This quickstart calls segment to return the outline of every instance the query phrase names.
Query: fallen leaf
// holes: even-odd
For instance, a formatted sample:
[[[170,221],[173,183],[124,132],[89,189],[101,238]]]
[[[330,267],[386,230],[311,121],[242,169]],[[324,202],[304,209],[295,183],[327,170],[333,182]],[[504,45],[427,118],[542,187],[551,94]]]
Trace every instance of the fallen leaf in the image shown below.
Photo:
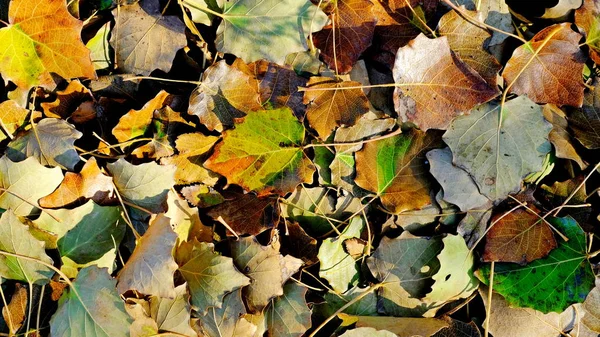
[[[438,31],[442,36],[446,36],[451,50],[455,52],[463,61],[484,78],[487,83],[492,87],[496,87],[498,73],[502,67],[495,57],[490,54],[484,49],[486,41],[492,36],[488,31],[471,23],[465,19],[455,11],[449,11],[440,20],[438,24]],[[465,15],[472,17],[477,17],[476,12],[469,11],[465,11]]]
[[[600,84],[596,79],[593,83],[594,89],[585,92],[583,104],[581,108],[577,108],[572,111],[568,118],[568,126],[573,132],[576,139],[584,146],[589,149],[596,149],[600,148],[600,119]]]
[[[553,144],[557,157],[572,160],[576,162],[583,171],[587,166],[587,165],[578,153],[575,147],[571,136],[568,130],[569,123],[564,112],[554,105],[550,104],[546,104],[543,109],[545,119],[551,123],[554,126],[549,135],[549,141]],[[575,124],[573,120],[571,120],[571,124]],[[570,116],[574,117],[576,113],[575,113]],[[584,97],[584,105],[585,103],[585,95]]]
[[[444,36],[436,39],[430,39],[421,34],[407,45],[399,49],[397,53],[393,71],[396,88],[394,92],[394,100],[395,108],[405,122],[409,121],[414,123],[424,131],[431,128],[438,129],[447,129],[454,118],[468,112],[477,105],[489,101],[499,94],[498,89],[489,85],[480,75],[453,53],[448,42],[448,38]]]
[[[339,0],[334,2],[330,2],[326,10],[329,15],[330,23],[321,30],[313,34],[314,43],[316,47],[320,49],[323,59],[328,66],[337,73],[348,73],[362,54],[371,44],[373,37],[377,20],[376,16],[372,13],[373,3],[369,0]]]
[[[174,231],[177,235],[180,242],[193,240],[194,238],[201,242],[211,242],[213,237],[213,231],[212,227],[206,226],[201,222],[199,212],[196,207],[189,207],[188,203],[174,191],[169,191],[167,200],[168,210],[165,214],[169,219]]]
[[[442,187],[444,192],[444,200],[456,205],[463,211],[474,209],[487,205],[490,201],[486,197],[479,193],[479,189],[473,180],[466,171],[453,165],[452,160],[452,153],[448,147],[443,149],[435,149],[428,152],[427,156],[430,166],[430,172]]]
[[[572,307],[561,313],[551,312],[545,314],[539,311],[528,308],[514,307],[509,304],[502,296],[496,293],[492,293],[491,304],[487,299],[488,289],[485,285],[478,289],[486,307],[491,306],[490,311],[489,332],[498,337],[512,337],[522,335],[534,337],[544,337],[557,335],[568,330],[569,322],[572,321],[576,314]]]
[[[16,215],[10,211],[5,211],[0,217],[0,250],[8,253],[22,255],[41,262],[52,265],[53,261],[45,252],[43,242],[37,240],[30,231],[28,226],[22,223]],[[6,279],[18,280],[29,283],[42,284],[48,283],[54,271],[38,262],[2,254],[0,257],[0,276]]]
[[[443,136],[444,142],[452,149],[454,163],[468,172],[477,184],[481,193],[493,201],[504,199],[508,194],[518,191],[522,185],[522,179],[527,175],[541,170],[544,157],[552,149],[547,139],[551,125],[544,120],[541,107],[537,105],[523,95],[507,102],[503,106],[495,102],[489,103],[475,108],[470,115],[457,118]],[[499,116],[503,117],[500,125],[499,121]],[[523,125],[529,126],[525,131]]]
[[[122,294],[129,290],[134,290],[142,294],[151,295],[168,298],[174,298],[176,294],[173,278],[173,276],[178,266],[173,257],[173,252],[177,237],[170,224],[170,219],[162,215],[158,215],[151,220],[149,228],[139,240],[134,251],[117,276],[117,290]]]
[[[150,296],[150,317],[156,322],[158,330],[172,332],[191,337],[197,336],[191,326],[190,318],[191,312],[191,307],[189,303],[189,296],[186,285],[183,284],[175,288],[176,297],[172,299],[155,296]]]
[[[175,166],[162,166],[153,162],[137,165],[133,165],[123,159],[120,159],[115,162],[107,164],[108,169],[113,176],[114,185],[124,201],[129,202],[153,212],[159,213],[166,210],[166,200],[168,191],[174,186]]]
[[[208,210],[207,215],[211,216],[215,220],[221,217],[236,234],[227,231],[227,236],[235,236],[248,234],[251,235],[257,235],[264,231],[274,227],[279,223],[279,210],[276,198],[268,197],[258,197],[251,193],[246,194],[235,194],[230,196],[226,196],[226,200]]]
[[[589,55],[595,63],[600,63],[600,45],[598,41],[600,38],[600,25],[600,3],[595,0],[583,1],[582,5],[575,12],[575,23],[586,40],[586,44],[589,48]]]
[[[201,331],[208,337],[251,337],[258,328],[243,317],[246,313],[246,309],[242,300],[241,290],[237,290],[226,295],[223,300],[223,304],[221,308],[210,308],[208,314],[199,318],[199,323]]]
[[[165,91],[160,91],[153,99],[148,102],[139,110],[131,110],[120,118],[118,124],[113,128],[112,133],[119,142],[123,143],[134,138],[142,136],[145,134],[151,123],[154,115],[154,111],[170,104],[173,98],[170,94]],[[121,145],[122,149],[128,146],[128,144]]]
[[[218,139],[216,136],[206,136],[200,133],[188,133],[179,135],[176,141],[176,147],[178,154],[161,159],[161,163],[165,165],[172,165],[176,167],[175,178],[177,184],[189,184],[199,182],[210,185],[214,185],[218,178],[213,174],[202,166],[205,158],[204,154],[209,152]]]
[[[600,334],[600,289],[596,286],[588,295],[582,306],[583,312],[578,314],[584,316],[579,320],[580,325],[574,327],[572,333],[577,333],[576,337],[594,336]],[[598,279],[596,279],[596,284],[598,284]]]
[[[108,201],[113,193],[114,189],[111,177],[104,175],[98,166],[96,160],[93,156],[84,165],[80,173],[66,172],[63,180],[56,190],[50,194],[44,197],[39,199],[39,205],[44,208],[61,208],[81,204],[85,201],[90,199],[99,204]]]
[[[415,129],[403,134],[373,142],[366,143],[361,151],[356,153],[356,176],[355,181],[357,185],[367,190],[375,192],[381,199],[384,206],[391,212],[397,214],[407,210],[419,209],[431,203],[429,188],[428,172],[425,162],[426,152],[438,146],[439,142],[438,134],[431,132],[426,133]]]
[[[16,334],[17,332],[22,326],[27,316],[27,312],[29,297],[29,291],[33,291],[32,289],[28,288],[16,282],[14,292],[9,303],[2,308],[2,316],[11,334]]]
[[[517,48],[503,70],[502,75],[510,87],[510,91],[519,95],[526,95],[533,101],[537,103],[552,103],[558,105],[569,105],[579,107],[583,104],[585,86],[582,79],[582,73],[585,60],[585,56],[578,46],[581,35],[575,32],[570,28],[570,24],[565,23],[548,27],[537,33],[528,43]]]
[[[324,302],[320,303],[314,305],[314,314],[316,314],[320,317],[328,317],[335,314],[340,309],[350,301],[354,300],[355,302],[343,310],[343,314],[338,315],[343,316],[344,314],[362,316],[377,316],[377,297],[375,293],[368,288],[361,288],[357,286],[350,289],[346,292],[342,294],[335,294],[331,292],[328,292],[323,295]],[[362,296],[359,300],[355,300],[358,296]]]
[[[287,54],[307,50],[306,38],[311,32],[321,29],[324,25],[327,19],[326,15],[308,0],[269,0],[265,1],[251,0],[243,0],[235,2],[222,2],[222,21],[217,30],[216,47],[220,52],[233,54],[241,58],[246,62],[252,62],[260,59],[264,59],[279,64],[283,64]],[[264,27],[272,27],[277,29],[264,29]]]
[[[217,205],[225,201],[224,197],[218,192],[212,188],[208,186],[201,184],[192,185],[184,187],[181,191],[182,194],[189,203],[200,208],[205,208]]]
[[[377,19],[377,23],[375,28],[374,41],[373,45],[377,46],[386,51],[395,54],[401,46],[402,47],[421,33],[422,22],[419,20],[426,20],[434,14],[438,4],[438,0],[388,0],[390,1],[374,0],[373,12]],[[418,14],[422,15],[420,18]]]
[[[358,118],[365,113],[369,111],[368,100],[362,89],[345,89],[343,88],[360,86],[360,82],[348,81],[338,82],[330,78],[324,77],[311,77],[307,84],[307,88],[304,97],[304,102],[307,106],[306,117],[311,125],[318,133],[321,139],[327,139],[331,133],[336,127],[354,125]]]
[[[49,117],[67,119],[83,102],[95,100],[91,91],[87,88],[78,80],[72,80],[64,90],[58,91],[56,93],[57,99],[52,102],[43,102],[41,105],[45,115]]]
[[[283,225],[280,224],[280,228],[281,253],[285,255],[290,255],[301,259],[305,265],[309,266],[318,262],[317,253],[318,255],[317,241],[316,239],[308,235],[298,223],[294,221],[286,221]],[[281,230],[282,225],[285,227]]]
[[[80,158],[75,148],[74,143],[77,139],[81,138],[83,134],[74,128],[74,126],[64,120],[52,118],[44,118],[25,134],[16,138],[9,143],[6,154],[12,161],[22,161],[29,157],[33,157],[39,160],[42,165],[49,166],[58,166],[64,169],[73,170],[75,166],[79,163]]]
[[[259,85],[258,80],[237,68],[230,66],[223,60],[206,69],[203,76],[201,84],[191,93],[188,113],[199,117],[200,122],[210,130],[215,130],[221,132],[226,128],[232,127],[237,119],[244,117],[250,111],[262,109],[260,102],[260,95],[258,91]]]
[[[542,184],[540,194],[544,200],[550,204],[552,208],[561,206],[562,205],[578,205],[586,203],[588,196],[583,176],[578,176],[574,178],[564,181],[557,181],[550,185]],[[585,226],[592,212],[591,208],[574,208],[564,207],[561,214],[568,215],[572,217],[579,223]]]
[[[8,100],[0,103],[0,120],[2,124],[1,127],[4,132],[0,132],[0,141],[6,139],[8,135],[13,136],[16,131],[25,124],[25,120],[29,113],[27,109],[22,108],[16,101],[12,100]]]
[[[397,335],[389,331],[385,330],[377,330],[373,328],[367,327],[362,327],[358,328],[352,329],[343,333],[340,337],[360,337],[364,336],[381,337],[397,337]]]
[[[429,336],[448,326],[448,323],[440,319],[430,318],[395,317],[382,317],[360,316],[346,316],[345,318],[356,322],[356,327],[365,329],[367,327],[379,330],[386,330],[398,337]]]
[[[132,321],[125,311],[123,303],[115,288],[116,281],[112,279],[105,269],[101,269],[92,265],[81,270],[73,284],[61,297],[57,310],[50,320],[50,333],[54,336],[76,337],[93,335],[102,336],[128,336]]]
[[[431,336],[432,337],[454,337],[458,336],[469,337],[481,337],[481,334],[477,325],[472,321],[468,323],[445,316],[447,317],[442,318],[450,325],[442,329]]]
[[[360,238],[361,233],[365,225],[365,220],[361,217],[354,217],[341,234],[334,238],[328,238],[323,241],[319,249],[318,257],[320,262],[319,276],[327,280],[329,284],[336,293],[345,293],[347,290],[358,282],[359,274],[359,267],[354,258],[345,251],[344,246],[344,241],[353,238]]]
[[[305,297],[306,293],[308,289],[294,282],[285,285],[283,289],[283,295],[272,301],[270,306],[266,310],[266,324],[269,336],[278,337],[282,337],[286,336],[293,337],[301,337],[311,326],[311,311],[308,306]]]
[[[110,23],[107,23],[102,26],[90,40],[86,43],[86,47],[90,50],[91,54],[90,55],[93,65],[96,70],[105,69],[111,65],[111,61],[108,37],[111,31],[110,28]]]
[[[16,84],[20,89],[28,91],[30,87],[38,85],[46,87],[54,87],[54,82],[50,76],[51,71],[65,78],[85,77],[95,79],[96,75],[90,57],[90,53],[81,40],[80,35],[83,23],[70,15],[64,2],[60,1],[45,1],[41,3],[35,3],[24,0],[12,0],[9,6],[8,19],[9,23],[8,27],[0,28],[0,47],[3,51],[0,64],[0,70],[5,80],[9,80]]]
[[[0,194],[0,207],[6,210],[11,209],[17,215],[22,216],[26,216],[36,210],[37,200],[53,191],[59,185],[62,178],[61,168],[55,167],[51,169],[43,166],[34,158],[30,157],[18,163],[13,162],[6,156],[0,157],[0,187],[3,191]]]
[[[118,28],[111,35],[110,43],[115,51],[115,64],[126,73],[132,73],[147,76],[157,68],[167,73],[171,68],[176,51],[186,46],[185,25],[176,16],[162,15],[159,0],[148,0],[140,3],[114,8],[113,14],[117,21]]]
[[[191,303],[194,309],[204,314],[210,307],[222,308],[224,295],[246,285],[250,284],[250,279],[245,276],[236,269],[231,258],[227,257],[221,256],[213,250],[213,244],[200,242],[193,240],[189,242],[184,242],[180,244],[176,251],[175,258],[179,266],[179,271],[188,284],[191,297]]]
[[[487,262],[495,261],[498,262],[512,262],[524,265],[536,260],[547,256],[557,245],[552,229],[541,219],[540,212],[533,204],[529,209],[519,208],[507,214],[504,213],[495,215],[491,221],[494,225],[489,230],[486,236],[485,250],[483,256],[483,260]]]
[[[270,300],[274,297],[283,295],[283,279],[281,265],[281,261],[284,257],[279,253],[279,249],[272,244],[263,247],[254,237],[242,237],[231,243],[231,251],[236,267],[249,277],[251,281],[249,286],[243,289],[243,294],[250,312],[259,312],[266,307]]]
[[[509,305],[516,307],[528,307],[545,313],[552,312],[561,312],[574,303],[581,303],[594,286],[594,277],[586,250],[586,237],[583,231],[575,221],[569,217],[563,218],[548,218],[549,222],[559,231],[567,237],[570,241],[560,241],[557,248],[551,251],[547,257],[533,261],[525,266],[507,263],[496,263],[494,271],[494,290],[504,296]],[[488,285],[491,271],[489,264],[484,264],[478,271],[477,275],[484,284]]]
[[[440,263],[437,257],[443,247],[442,241],[438,238],[427,238],[414,236],[408,232],[403,232],[400,236],[394,239],[384,237],[375,251],[367,260],[367,264],[370,271],[377,280],[386,284],[377,290],[378,296],[378,306],[386,315],[397,316],[420,316],[429,310],[431,306],[419,300],[425,296],[431,284],[428,280],[440,270]]]
[[[250,191],[256,191],[259,196],[271,193],[285,194],[293,190],[299,183],[311,181],[314,167],[303,151],[302,146],[304,139],[304,127],[293,115],[289,107],[275,110],[263,110],[250,112],[241,123],[237,125],[235,129],[224,132],[223,139],[216,147],[212,156],[204,163],[205,167],[226,177],[229,183],[233,183],[241,186]]]

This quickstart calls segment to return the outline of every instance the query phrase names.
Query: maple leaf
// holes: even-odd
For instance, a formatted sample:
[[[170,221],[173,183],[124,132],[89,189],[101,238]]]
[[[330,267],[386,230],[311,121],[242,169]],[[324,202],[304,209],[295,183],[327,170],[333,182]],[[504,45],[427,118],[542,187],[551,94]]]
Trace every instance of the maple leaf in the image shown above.
[[[360,83],[351,81],[338,82],[326,77],[312,77],[307,84],[307,90],[304,96],[304,103],[307,104],[307,112],[306,117],[311,125],[318,133],[321,139],[327,139],[333,130],[339,126],[352,126],[360,116],[369,111],[368,100],[362,89],[344,89],[347,87],[353,87],[360,86]]]
[[[447,38],[428,39],[425,35],[419,35],[416,39],[398,50],[393,72],[397,87],[394,92],[394,98],[395,108],[405,121],[410,121],[416,124],[424,131],[430,128],[441,129],[446,129],[454,118],[465,113],[477,105],[489,101],[499,94],[498,90],[489,86],[485,80],[452,52]]]
[[[373,3],[369,0],[338,0],[329,4],[334,8],[326,9],[329,14],[331,23],[319,31],[313,34],[314,43],[316,47],[320,49],[324,60],[334,71],[344,74],[350,71],[360,56],[371,44],[375,28],[376,18],[372,13]]]
[[[271,193],[285,194],[301,183],[311,181],[314,170],[310,161],[306,156],[301,148],[304,138],[304,127],[293,115],[289,107],[275,110],[262,110],[250,112],[241,123],[237,125],[235,129],[224,132],[223,141],[217,144],[213,155],[204,163],[205,167],[227,177],[228,181],[239,185],[248,190],[256,191],[259,196]]]
[[[578,45],[581,35],[573,31],[567,23],[551,26],[544,29],[535,35],[528,43],[517,48],[504,68],[502,75],[510,87],[510,91],[520,95],[526,95],[537,103],[551,103],[561,105],[581,106],[583,102],[583,92],[585,87],[581,75],[583,70],[585,58]]]
[[[0,57],[0,70],[5,80],[10,80],[23,90],[29,90],[30,87],[38,85],[52,87],[54,83],[50,75],[51,71],[65,78],[83,77],[96,79],[95,71],[90,58],[90,52],[81,41],[80,34],[83,23],[70,15],[64,2],[60,0],[47,0],[41,3],[24,0],[14,0],[10,2],[8,17],[9,27],[0,28],[0,47],[3,51]]]

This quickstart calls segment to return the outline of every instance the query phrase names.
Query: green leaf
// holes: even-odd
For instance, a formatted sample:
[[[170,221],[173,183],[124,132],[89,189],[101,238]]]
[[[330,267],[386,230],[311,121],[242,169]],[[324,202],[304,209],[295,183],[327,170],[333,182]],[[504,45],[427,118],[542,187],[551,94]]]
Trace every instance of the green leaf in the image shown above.
[[[223,298],[227,293],[249,284],[250,280],[236,269],[231,258],[221,256],[213,251],[213,245],[207,243],[195,241],[189,242],[184,242],[177,248],[176,257],[177,261],[180,266],[179,271],[184,279],[187,281],[191,296],[191,302],[195,309],[202,313],[206,312],[209,307],[213,307],[222,308]]]
[[[358,296],[363,296],[362,298],[345,309],[343,313],[351,315],[364,316],[377,316],[377,298],[375,292],[369,290],[371,288],[363,288],[355,287],[342,294],[335,294],[331,292],[327,292],[323,296],[324,301],[314,306],[315,313],[317,313],[319,317],[328,317],[332,315],[343,306]],[[365,290],[369,292],[368,294],[364,294]]]
[[[505,103],[503,108],[496,102],[487,103],[472,110],[470,115],[456,118],[443,136],[444,140],[452,150],[455,164],[469,172],[477,184],[481,193],[494,201],[505,198],[509,194],[520,189],[523,177],[531,173],[542,169],[542,164],[546,155],[551,149],[548,135],[552,126],[544,120],[541,107],[523,95]]]
[[[369,269],[378,280],[385,283],[378,291],[380,307],[389,315],[396,316],[419,316],[428,311],[433,306],[418,300],[425,296],[430,284],[427,280],[438,272],[440,268],[440,263],[436,256],[442,251],[442,241],[438,238],[427,238],[414,236],[408,232],[404,232],[394,240],[384,236],[379,246],[367,261]]]
[[[347,290],[349,286],[358,281],[359,272],[359,268],[354,258],[347,253],[344,248],[344,241],[351,238],[359,238],[365,224],[363,217],[355,217],[339,236],[335,238],[330,238],[323,240],[319,250],[318,257],[320,261],[320,265],[319,276],[327,280],[335,292],[343,293]]]
[[[123,200],[134,204],[155,213],[159,213],[166,210],[166,204],[167,194],[174,184],[174,176],[176,169],[174,166],[163,166],[159,165],[154,162],[137,165],[131,164],[124,159],[120,159],[113,163],[107,164],[108,170],[112,173],[113,177],[114,183]]]
[[[176,296],[173,276],[178,266],[173,257],[172,251],[175,245],[177,239],[177,235],[173,230],[170,223],[170,219],[160,214],[151,220],[149,228],[139,240],[134,251],[117,276],[118,281],[117,290],[122,294],[129,290],[135,290],[141,294],[172,298]]]
[[[45,252],[44,247],[44,243],[34,238],[30,231],[28,226],[24,225],[10,210],[3,213],[0,217],[0,250],[4,252],[21,255],[42,261],[48,264],[52,265],[53,261]],[[37,262],[16,257],[0,255],[0,276],[7,279],[11,279],[40,284],[48,283],[54,271]]]
[[[558,247],[551,251],[547,257],[533,261],[525,266],[509,263],[496,263],[494,271],[494,290],[505,297],[506,301],[513,307],[529,307],[544,313],[553,312],[561,312],[574,303],[581,303],[594,286],[594,274],[587,257],[586,247],[586,236],[575,220],[570,217],[563,218],[548,218],[549,222],[569,239],[568,241],[560,241]],[[485,264],[478,271],[478,276],[485,284],[489,286],[490,264]]]
[[[51,169],[43,166],[34,158],[30,157],[18,163],[13,162],[4,155],[0,160],[0,188],[7,190],[0,192],[0,208],[7,209],[12,209],[15,214],[21,216],[26,216],[36,209],[33,205],[37,205],[37,200],[46,195],[50,194],[60,183],[63,177],[60,168],[56,167]]]
[[[275,299],[272,303],[266,310],[266,322],[269,336],[276,337],[301,337],[311,326],[311,311],[308,307],[305,298],[307,290],[308,289],[293,282],[284,285],[283,295]]]
[[[267,305],[272,298],[283,294],[283,279],[282,270],[283,258],[279,252],[279,247],[272,244],[263,247],[254,236],[239,239],[231,243],[231,251],[235,265],[247,275],[251,280],[250,285],[242,290],[250,312],[259,312]]]
[[[241,289],[226,295],[223,300],[223,304],[221,308],[210,308],[207,314],[199,318],[201,330],[207,337],[251,337],[257,329],[255,325],[246,320],[243,316],[247,313],[242,298]]]
[[[57,243],[61,256],[65,256],[80,264],[84,264],[99,259],[110,250],[118,246],[125,234],[126,224],[121,218],[119,207],[103,207],[96,204],[90,200],[84,205],[72,210],[62,213],[66,216],[59,218],[63,221],[58,225],[68,229],[64,236],[60,237]]]
[[[286,55],[295,52],[307,50],[306,39],[311,32],[320,30],[325,24],[327,20],[327,16],[308,0],[240,0],[238,1],[224,1],[222,9],[222,23],[218,26],[216,44],[218,51],[233,54],[249,63],[261,59],[266,59],[278,64],[284,64]],[[192,7],[208,7],[200,3]],[[191,4],[187,0],[183,3]]]
[[[92,266],[84,268],[80,271],[77,278],[73,283],[73,287],[64,292],[60,299],[57,310],[50,320],[50,332],[52,336],[75,337],[85,336],[94,337],[129,337],[129,327],[132,321],[125,311],[124,305],[115,288],[115,282],[105,270]]]
[[[312,163],[306,156],[301,147],[304,140],[304,127],[294,116],[288,107],[283,109],[251,111],[235,129],[224,131],[223,141],[216,146],[214,153],[203,165],[209,169],[225,176],[229,183],[238,184],[246,189],[255,191],[260,195],[272,192],[284,194],[293,190],[299,183],[311,181],[314,170]]]
[[[189,303],[189,296],[186,285],[183,284],[175,288],[176,297],[172,299],[154,296],[150,297],[150,314],[152,318],[157,324],[158,330],[173,332],[188,336],[198,336],[191,327],[190,323],[191,307]]]
[[[425,297],[425,301],[444,303],[454,300],[467,297],[477,290],[479,283],[477,279],[473,274],[474,260],[463,238],[458,235],[449,235],[442,239],[444,247],[437,257],[440,262],[440,269],[432,278],[435,282],[430,293]]]

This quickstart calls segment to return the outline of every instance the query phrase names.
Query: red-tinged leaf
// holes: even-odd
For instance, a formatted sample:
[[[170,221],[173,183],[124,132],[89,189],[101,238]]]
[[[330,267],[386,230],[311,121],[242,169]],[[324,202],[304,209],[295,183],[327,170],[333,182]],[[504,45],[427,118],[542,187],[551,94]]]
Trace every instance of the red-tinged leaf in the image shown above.
[[[433,129],[447,129],[454,118],[465,113],[477,105],[489,101],[499,94],[498,88],[491,88],[485,80],[451,51],[446,36],[435,39],[429,39],[424,35],[420,35],[406,46],[398,50],[394,67],[394,77],[397,87],[394,92],[394,100],[396,111],[401,115],[403,120],[415,123],[423,130]]]
[[[507,214],[499,214],[492,218],[491,223],[495,223],[488,232],[486,236],[486,243],[483,257],[484,261],[511,262],[525,264],[537,259],[547,256],[557,245],[552,229],[540,218],[539,211],[533,206],[528,206],[531,210],[521,208],[513,211]]]
[[[279,220],[279,208],[277,204],[277,198],[269,197],[258,197],[251,193],[246,194],[240,194],[231,196],[226,195],[226,201],[212,208],[206,213],[214,219],[221,217],[234,232],[238,235],[257,235],[266,230],[275,227]],[[236,235],[227,230],[228,237]]]
[[[388,52],[395,54],[397,50],[419,35],[423,31],[419,28],[423,23],[418,19],[425,20],[433,14],[437,8],[438,0],[374,0],[373,12],[377,19],[377,24],[375,28],[374,45]],[[418,18],[415,14],[423,13],[423,17]]]
[[[358,82],[350,81],[338,82],[330,78],[324,77],[312,77],[307,84],[307,90],[304,97],[304,103],[308,105],[306,118],[307,118],[312,128],[314,128],[322,139],[327,139],[333,130],[340,126],[349,126],[354,125],[357,119],[369,110],[368,100],[362,89],[343,89],[346,87],[354,87],[362,85]]]
[[[114,189],[112,182],[112,178],[103,174],[98,166],[94,157],[92,157],[85,164],[80,173],[67,172],[62,182],[55,191],[39,200],[39,205],[44,208],[60,208],[83,204],[86,200],[90,199],[99,204],[105,203],[110,199],[114,199],[112,196]]]
[[[568,22],[547,27],[535,35],[528,43],[517,48],[506,65],[502,75],[510,87],[510,91],[519,95],[526,95],[533,101],[537,103],[552,103],[558,105],[582,106],[584,97],[584,86],[582,75],[585,60],[585,56],[578,46],[581,35],[572,30]]]
[[[323,28],[322,30],[313,34],[315,46],[320,49],[324,60],[330,68],[340,73],[346,73],[350,71],[360,56],[371,44],[373,37],[376,19],[371,10],[373,6],[371,0],[338,0],[331,3],[333,7],[328,10],[331,23]]]

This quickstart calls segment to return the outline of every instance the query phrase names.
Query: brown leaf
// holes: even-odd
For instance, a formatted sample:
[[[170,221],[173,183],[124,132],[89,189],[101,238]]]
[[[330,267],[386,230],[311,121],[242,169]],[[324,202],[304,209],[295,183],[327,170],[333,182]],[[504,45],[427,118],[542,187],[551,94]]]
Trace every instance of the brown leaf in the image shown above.
[[[284,225],[280,225],[280,231],[281,253],[285,255],[291,255],[300,259],[308,266],[318,262],[317,253],[318,255],[317,240],[307,234],[301,226],[296,221],[287,221]]]
[[[51,208],[51,209],[68,207],[82,204],[89,199],[99,204],[104,204],[108,202],[113,192],[114,188],[111,177],[104,175],[101,171],[94,157],[91,157],[83,167],[80,173],[67,172],[62,182],[55,191],[39,200],[39,205],[44,208]]]
[[[297,75],[295,71],[288,66],[283,66],[263,60],[252,63],[248,66],[252,69],[259,83],[260,98],[263,105],[269,104],[276,108],[287,106],[291,108],[295,116],[301,120],[303,119],[307,108],[303,102],[304,93],[298,91],[298,87],[303,87],[308,83],[306,79]]]
[[[225,195],[226,201],[210,209],[207,214],[216,220],[220,216],[236,234],[241,235],[247,234],[252,235],[257,235],[266,230],[275,227],[279,221],[279,208],[277,204],[277,198],[268,197],[258,198],[255,194],[250,193],[246,194],[238,194],[230,196]],[[235,236],[228,229],[227,236]]]
[[[364,189],[375,192],[379,195],[384,206],[390,211],[396,214],[404,211],[423,208],[431,203],[430,190],[431,179],[425,162],[428,151],[439,146],[440,142],[440,134],[435,132],[424,132],[412,129],[403,134],[375,142],[366,143],[361,151],[356,153],[356,184]]]
[[[522,208],[515,210],[504,216],[502,216],[506,213],[498,214],[492,218],[491,223],[495,223],[493,227],[488,231],[483,259],[488,262],[492,261],[507,262],[512,262],[521,264],[525,264],[537,259],[547,256],[551,250],[557,246],[552,229],[539,217],[539,211],[533,206],[529,206],[532,211]]]
[[[555,105],[551,104],[546,104],[543,109],[545,119],[551,123],[553,127],[549,134],[549,140],[554,146],[557,157],[572,160],[576,162],[583,171],[587,167],[587,164],[583,160],[578,153],[572,142],[572,138],[567,129],[568,128],[568,124],[565,113]]]
[[[363,240],[355,237],[347,239],[343,242],[344,251],[352,257],[352,258],[357,259],[364,255],[364,250],[366,246],[366,241]]]
[[[307,118],[312,128],[314,128],[322,139],[326,139],[337,126],[350,126],[354,124],[358,118],[369,110],[368,100],[362,89],[342,89],[345,87],[353,87],[362,85],[358,82],[350,81],[338,82],[330,78],[324,77],[312,77],[307,84],[308,89],[305,93],[304,102],[307,106]]]
[[[545,184],[541,185],[541,194],[545,200],[552,208],[562,206],[567,200],[570,197],[566,205],[585,204],[588,197],[585,184],[583,182],[584,177],[580,175],[574,178],[564,181],[557,181],[549,186]],[[593,230],[593,228],[585,228],[590,227],[588,220],[592,212],[591,207],[575,208],[567,208],[569,207],[563,209],[561,214],[571,216],[585,229]]]
[[[550,26],[537,33],[528,43],[517,48],[506,65],[502,75],[513,93],[520,95],[526,95],[533,101],[537,103],[552,103],[558,105],[582,106],[584,95],[584,87],[582,75],[585,60],[585,56],[578,46],[581,35],[573,31],[570,27],[570,23],[563,23]]]
[[[2,308],[2,315],[11,333],[11,335],[16,333],[21,327],[27,316],[28,298],[28,288],[18,283],[15,286],[14,292],[8,305]]]
[[[584,101],[582,107],[573,110],[568,119],[569,126],[573,131],[575,138],[584,146],[589,149],[596,149],[600,148],[600,82],[596,79],[593,83],[595,89],[586,91],[584,95]]]
[[[243,117],[249,111],[261,109],[260,100],[260,96],[258,90],[259,85],[256,79],[241,71],[237,68],[230,66],[223,60],[207,68],[203,77],[202,84],[195,89],[190,98],[190,102],[188,113],[197,116],[204,125],[210,130],[216,130],[220,132],[229,127],[233,126],[235,119]]]
[[[447,37],[450,48],[468,65],[482,76],[490,86],[495,87],[497,82],[497,78],[498,72],[502,67],[496,59],[484,49],[484,42],[492,36],[485,30],[469,22],[455,11],[450,11],[441,18],[438,26],[438,30],[441,35]],[[472,17],[476,17],[476,12],[466,11],[468,16]]]
[[[393,72],[397,86],[394,92],[394,101],[396,110],[402,117],[403,121],[413,122],[425,131],[431,128],[438,129],[446,129],[454,118],[468,112],[475,106],[493,99],[499,93],[497,88],[491,88],[484,79],[454,54],[450,49],[447,37],[428,39],[424,34],[419,36],[397,52]]]
[[[326,26],[320,31],[313,34],[314,43],[316,47],[320,49],[324,61],[337,73],[348,73],[361,55],[371,44],[375,28],[376,18],[371,10],[374,4],[369,0],[339,0],[330,3],[334,6],[326,11],[330,14],[331,24]]]
[[[596,64],[600,63],[600,46],[598,43],[597,36],[588,36],[593,33],[599,34],[593,30],[598,27],[598,19],[600,16],[600,1],[594,0],[585,0],[581,7],[575,11],[575,23],[579,29],[579,30],[586,38],[586,43],[589,47],[589,55]]]
[[[81,84],[80,80],[72,80],[64,90],[55,92],[57,96],[56,101],[41,103],[42,108],[46,116],[56,118],[61,118],[65,119],[71,115],[82,103],[95,100],[90,90]]]
[[[170,103],[173,97],[165,91],[161,91],[153,99],[148,102],[139,110],[132,109],[128,113],[121,117],[118,124],[113,128],[112,133],[119,142],[124,142],[131,139],[144,135],[144,134],[151,123],[155,110],[160,109]]]
[[[374,45],[384,50],[394,54],[397,52],[398,48],[402,47],[421,33],[421,31],[415,23],[421,24],[412,11],[422,12],[426,18],[430,16],[436,11],[438,0],[391,0],[387,1],[381,0],[374,0],[373,12],[377,19],[377,24],[375,28]]]
[[[218,179],[217,176],[201,166],[205,158],[203,154],[207,153],[218,139],[218,137],[210,136],[206,136],[200,133],[189,133],[180,135],[176,141],[176,147],[179,152],[179,154],[170,157],[162,158],[161,163],[165,165],[173,164],[176,168],[175,177],[177,184],[189,184],[199,182],[209,185],[214,185]]]

